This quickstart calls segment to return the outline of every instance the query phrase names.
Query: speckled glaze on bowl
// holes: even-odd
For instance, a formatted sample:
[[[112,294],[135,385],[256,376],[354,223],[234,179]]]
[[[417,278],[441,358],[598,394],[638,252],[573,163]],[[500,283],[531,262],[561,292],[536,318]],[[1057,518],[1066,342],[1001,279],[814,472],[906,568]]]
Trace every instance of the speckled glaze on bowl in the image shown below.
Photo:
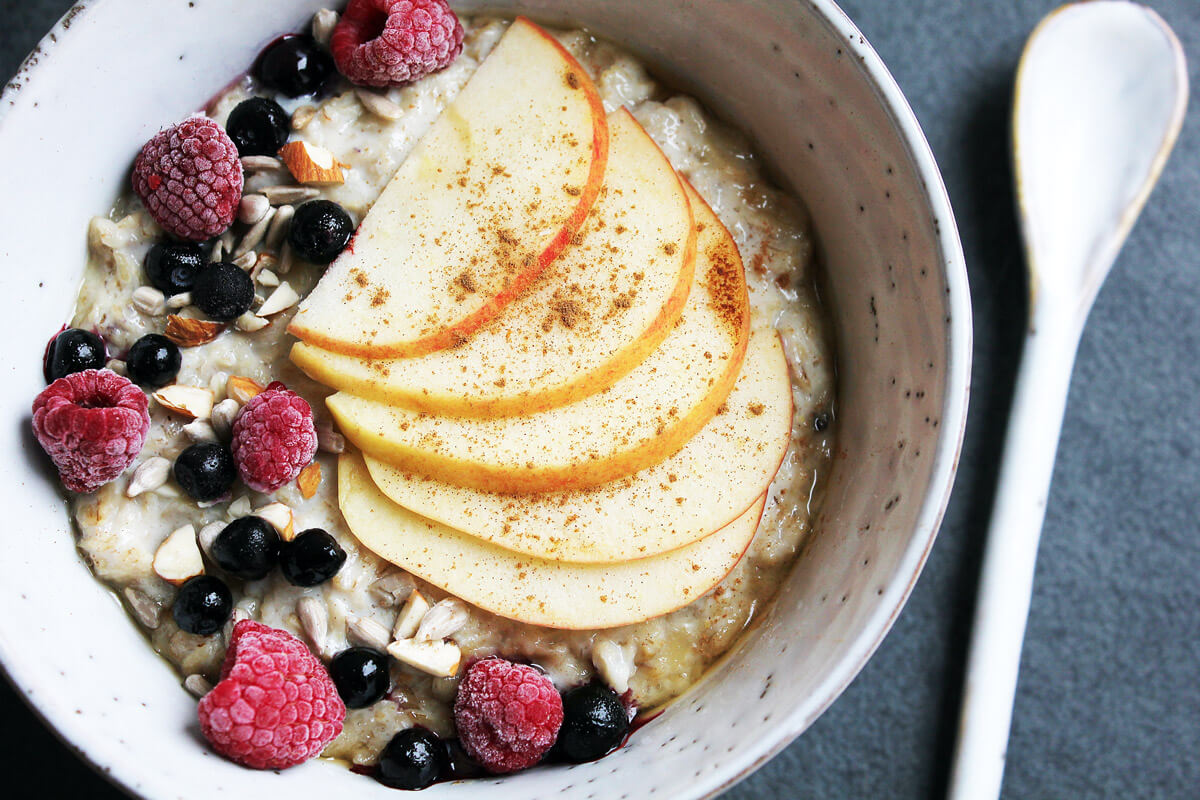
[[[506,7],[548,23],[588,27],[631,48],[671,79],[750,133],[782,182],[806,200],[820,240],[839,353],[839,448],[816,531],[777,600],[734,652],[618,752],[596,763],[541,769],[499,780],[436,786],[427,797],[590,798],[711,796],[749,773],[807,727],[853,679],[895,619],[923,565],[948,499],[965,420],[970,356],[970,308],[962,255],[947,197],[929,148],[906,102],[877,56],[845,15],[829,0],[667,0],[640,4],[595,0],[535,0]],[[4,236],[0,241],[0,317],[6,325],[1,446],[13,461],[0,491],[11,543],[0,565],[0,662],[27,700],[81,755],[134,794],[158,799],[251,796],[396,798],[394,792],[333,764],[316,762],[279,774],[241,769],[206,750],[194,721],[194,702],[77,556],[62,497],[27,427],[31,400],[42,387],[39,359],[47,337],[67,315],[84,265],[86,223],[117,197],[137,149],[154,132],[204,104],[275,35],[300,27],[322,0],[93,0],[73,8],[37,49],[0,99]],[[495,4],[460,3],[467,10]]]

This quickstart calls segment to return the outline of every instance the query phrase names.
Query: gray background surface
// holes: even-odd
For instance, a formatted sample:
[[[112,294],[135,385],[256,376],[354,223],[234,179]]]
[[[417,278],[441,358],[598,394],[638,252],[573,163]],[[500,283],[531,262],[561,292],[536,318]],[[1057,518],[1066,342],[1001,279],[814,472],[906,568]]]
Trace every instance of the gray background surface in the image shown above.
[[[1076,366],[1038,565],[1036,588],[1023,660],[1004,793],[1005,798],[1194,798],[1200,796],[1200,314],[1200,269],[1195,248],[1200,242],[1200,105],[1192,108],[1179,145],[1092,313]],[[1054,1],[846,0],[842,5],[884,57],[920,118],[942,168],[957,213],[971,278],[976,340],[973,405],[957,487],[928,567],[893,631],[856,681],[819,721],[779,757],[727,794],[728,798],[920,798],[941,796],[947,777],[974,590],[1019,345],[1024,308],[1023,268],[1012,207],[1006,138],[1013,72],[1026,35]],[[0,755],[9,799],[77,794],[92,798],[121,797],[53,738],[0,681]],[[13,74],[24,55],[70,4],[64,0],[0,0],[0,77]],[[1192,84],[1200,87],[1200,1],[1151,0],[1190,50]],[[7,531],[11,547],[35,531]]]

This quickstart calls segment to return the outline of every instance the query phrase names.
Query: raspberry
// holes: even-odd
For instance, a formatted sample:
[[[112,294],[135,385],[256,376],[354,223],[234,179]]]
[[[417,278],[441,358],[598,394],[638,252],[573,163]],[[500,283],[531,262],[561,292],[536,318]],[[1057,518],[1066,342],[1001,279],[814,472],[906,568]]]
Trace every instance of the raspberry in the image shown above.
[[[32,425],[37,441],[52,459],[66,488],[74,492],[85,493],[92,492],[116,478],[132,463],[141,451],[149,426],[148,402],[145,393],[126,378],[106,369],[89,369],[54,380],[34,401]]]
[[[493,657],[476,662],[460,683],[454,708],[456,727],[465,752],[491,773],[503,774],[534,766],[553,745],[563,720],[563,709],[561,697],[549,679],[532,667]]]
[[[233,425],[232,453],[243,483],[257,491],[267,493],[274,491],[297,477],[302,469],[312,461],[317,448],[316,434],[311,407],[305,400],[279,382],[272,382],[267,389],[250,400]]]
[[[133,187],[152,216],[166,231],[187,240],[202,241],[223,233],[233,222],[242,195],[243,175],[235,144],[217,123],[205,117],[194,116],[177,125],[159,132],[144,145],[134,163]]]
[[[351,0],[331,36],[330,47],[336,66],[354,84],[381,87],[406,84],[448,66],[461,52],[464,33],[460,21],[444,0]]]
[[[279,769],[298,765],[319,754],[342,730],[346,709],[324,667],[299,639],[286,632],[246,619],[235,625],[223,665],[220,682],[200,700],[198,712],[202,733],[217,752],[238,763],[256,769]]]

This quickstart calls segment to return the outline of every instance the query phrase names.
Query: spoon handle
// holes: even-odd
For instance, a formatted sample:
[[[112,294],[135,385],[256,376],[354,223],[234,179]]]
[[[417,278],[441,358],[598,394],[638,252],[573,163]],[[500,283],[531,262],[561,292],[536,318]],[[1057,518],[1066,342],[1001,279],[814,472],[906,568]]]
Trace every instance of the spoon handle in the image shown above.
[[[1080,329],[1063,320],[1073,315],[1060,313],[1057,320],[1042,312],[1026,335],[983,560],[963,694],[957,749],[947,796],[949,800],[992,800],[999,797],[1023,640],[1031,598],[1037,551]]]

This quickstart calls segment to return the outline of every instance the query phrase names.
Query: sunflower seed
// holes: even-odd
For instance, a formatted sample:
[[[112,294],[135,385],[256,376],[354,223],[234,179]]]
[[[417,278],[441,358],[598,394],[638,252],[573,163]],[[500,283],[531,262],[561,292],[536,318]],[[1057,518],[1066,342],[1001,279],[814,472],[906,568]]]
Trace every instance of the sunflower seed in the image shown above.
[[[355,615],[349,615],[346,620],[348,637],[354,639],[360,644],[382,651],[386,650],[391,639],[387,628],[380,623],[372,619],[359,617]]]
[[[599,639],[593,644],[592,657],[593,662],[601,676],[616,693],[622,694],[629,689],[629,680],[634,670],[633,660],[626,650],[609,639]]]
[[[206,420],[198,419],[183,426],[182,429],[186,436],[194,443],[218,442],[218,438],[212,425]]]
[[[254,332],[260,330],[270,324],[269,320],[263,318],[251,312],[247,312],[235,320],[235,326],[240,330],[246,332]]]
[[[145,492],[155,490],[165,483],[170,473],[171,463],[168,459],[156,456],[146,460],[135,470],[126,489],[126,496],[132,498]]]
[[[325,604],[315,597],[305,596],[298,601],[296,609],[303,631],[317,654],[322,655],[325,650],[326,641],[328,630],[328,614]]]
[[[244,495],[233,501],[228,507],[227,512],[230,517],[235,519],[250,515],[251,511],[251,502],[248,496]]]
[[[231,434],[232,425],[238,414],[241,407],[237,400],[228,398],[215,405],[211,415],[211,423],[216,434],[223,439],[228,439]]]
[[[273,206],[298,203],[315,198],[320,195],[320,190],[313,187],[288,185],[266,187],[261,191],[268,199]]]
[[[233,259],[238,259],[248,254],[263,241],[268,228],[275,213],[274,209],[270,210],[250,228],[241,241],[237,249],[233,251]],[[248,268],[255,262],[251,262],[242,268]]]
[[[189,292],[183,292],[167,298],[165,304],[167,309],[172,310],[180,309],[192,304],[192,294]]]
[[[239,204],[238,213],[238,220],[243,223],[252,225],[260,220],[269,210],[270,204],[265,196],[257,193],[251,193],[243,196]]]
[[[364,108],[371,113],[385,120],[395,120],[400,118],[404,112],[402,108],[383,95],[363,89],[355,89],[355,95]]]
[[[150,629],[156,629],[160,625],[163,611],[162,605],[139,590],[128,586],[123,592],[134,615],[143,626]]]
[[[253,155],[240,158],[244,171],[252,173],[275,170],[283,170],[284,166],[281,160],[272,156],[262,155]]]
[[[415,635],[416,641],[429,641],[442,640],[457,632],[467,623],[468,613],[464,605],[458,600],[449,597],[439,602],[429,609],[421,619],[420,623]]]
[[[222,257],[224,254],[224,245],[222,241],[218,240],[214,245],[209,256],[210,263],[215,263],[220,262]]]
[[[291,119],[291,126],[294,131],[299,131],[304,129],[316,115],[317,109],[310,105],[302,105],[293,112]]]
[[[339,14],[332,10],[323,8],[319,10],[314,14],[311,25],[311,32],[314,39],[319,43],[327,47],[331,36],[331,35],[339,20]]]
[[[274,250],[278,250],[286,235],[294,214],[294,206],[285,204],[280,206],[277,210],[276,216],[268,230],[265,241],[267,248]]]
[[[105,364],[105,368],[118,374],[118,375],[127,376],[127,369],[125,361],[115,359],[111,359]]]
[[[292,269],[294,258],[294,254],[289,242],[285,241],[281,244],[279,252],[279,262],[275,271],[281,275],[285,275]]]
[[[196,697],[201,698],[207,694],[213,688],[211,683],[201,675],[197,674],[188,675],[184,682],[184,688]]]

